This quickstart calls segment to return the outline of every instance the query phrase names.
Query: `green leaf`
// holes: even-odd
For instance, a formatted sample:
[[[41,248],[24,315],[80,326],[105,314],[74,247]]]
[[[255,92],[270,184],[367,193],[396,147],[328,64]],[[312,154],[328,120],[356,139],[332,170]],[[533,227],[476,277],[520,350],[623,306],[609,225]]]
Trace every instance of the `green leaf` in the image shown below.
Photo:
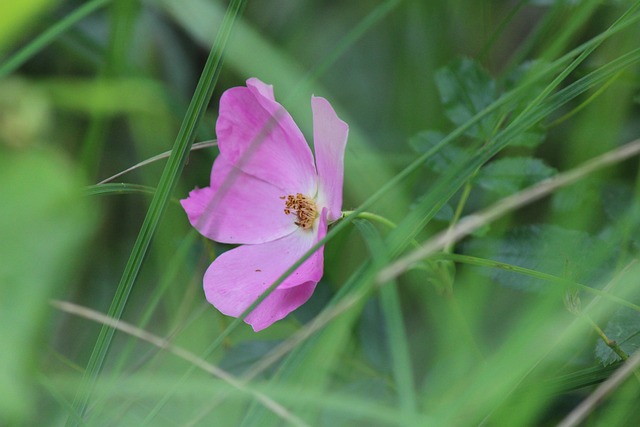
[[[627,355],[631,355],[640,348],[640,313],[625,307],[616,311],[605,327],[604,332],[610,340],[614,340]],[[622,359],[617,354],[600,339],[595,346],[595,356],[605,367]]]
[[[96,224],[95,205],[82,196],[82,182],[69,166],[68,162],[53,150],[29,150],[13,151],[0,148],[0,198],[2,205],[0,212],[0,260],[0,322],[3,326],[0,330],[0,391],[0,424],[24,421],[38,410],[33,390],[35,368],[45,335],[50,332],[52,310],[47,305],[61,285],[67,285],[83,255],[82,248]]]
[[[466,123],[474,116],[498,100],[502,93],[497,88],[496,81],[476,62],[469,59],[462,59],[449,66],[441,69],[436,73],[436,82],[447,117],[457,126],[461,126]],[[489,140],[498,129],[499,121],[513,112],[512,108],[506,109],[500,109],[482,119],[479,123],[466,131],[466,135],[483,140]],[[510,146],[535,147],[543,141],[545,134],[541,129],[533,129],[518,134],[508,142]],[[520,77],[519,81],[529,68],[529,64],[525,64],[512,72]]]
[[[543,161],[539,159],[523,157],[512,157],[495,160],[482,168],[475,179],[475,182],[481,187],[500,196],[507,196],[545,179],[549,178],[555,174],[556,170],[548,165]]]
[[[462,149],[450,143],[445,145],[426,160],[425,166],[437,174],[441,174],[446,172],[456,165],[463,163],[468,157],[467,153]],[[410,139],[409,143],[418,153],[426,153],[435,148],[446,136],[440,132],[428,130],[420,132]]]
[[[473,60],[465,58],[437,71],[435,79],[447,117],[457,126],[462,126],[480,112],[497,100],[498,96],[495,82],[484,69]],[[498,120],[498,115],[489,115],[467,131],[467,135],[486,140],[494,133]]]
[[[243,9],[246,2],[242,0],[236,0],[231,2],[209,55],[173,146],[173,149],[165,167],[133,248],[127,262],[108,312],[109,316],[117,319],[121,317],[153,237],[189,154],[197,128],[211,97],[222,67],[224,51],[233,26]],[[87,365],[82,385],[77,393],[72,407],[82,416],[86,409],[92,389],[101,370],[115,331],[105,325],[101,330]],[[68,424],[72,425],[75,421],[69,419]]]
[[[557,191],[552,197],[552,201],[551,205],[554,212],[559,214],[563,214],[568,216],[573,215],[578,215],[586,209],[593,209],[594,206],[600,206],[600,195],[592,189],[597,188],[601,185],[599,178],[595,177],[588,177],[574,185]]]
[[[554,275],[589,285],[598,283],[608,270],[606,261],[593,248],[602,246],[604,242],[583,232],[567,229],[552,225],[541,224],[515,228],[507,233],[500,239],[487,237],[469,242],[463,247],[466,253]],[[542,291],[547,286],[554,286],[532,277],[525,277],[501,270],[492,271],[492,279],[504,286],[523,290]]]
[[[625,238],[631,239],[637,247],[640,247],[640,200],[632,187],[621,182],[613,182],[604,186],[601,196],[604,211],[606,215],[614,225],[620,229],[624,229]]]

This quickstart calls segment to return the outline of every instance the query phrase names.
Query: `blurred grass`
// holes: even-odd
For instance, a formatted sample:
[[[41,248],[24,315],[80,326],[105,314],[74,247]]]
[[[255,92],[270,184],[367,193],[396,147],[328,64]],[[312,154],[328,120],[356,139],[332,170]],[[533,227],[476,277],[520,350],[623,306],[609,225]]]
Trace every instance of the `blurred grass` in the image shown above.
[[[579,292],[571,313],[564,305],[567,283],[584,283],[637,305],[638,187],[637,159],[609,168],[505,218],[451,248],[454,254],[433,259],[424,270],[411,270],[380,290],[375,274],[405,252],[414,238],[421,242],[457,221],[445,209],[458,207],[463,217],[487,206],[493,198],[477,179],[477,170],[507,157],[533,158],[562,172],[638,137],[640,1],[483,1],[248,2],[244,16],[236,21],[210,105],[206,95],[196,100],[206,110],[199,125],[189,104],[226,10],[227,3],[215,0],[116,0],[108,2],[61,1],[0,8],[0,103],[0,176],[5,178],[0,219],[2,253],[0,315],[3,319],[0,391],[13,398],[0,401],[1,420],[27,425],[60,425],[68,421],[96,425],[282,425],[282,419],[247,395],[163,350],[116,332],[111,345],[98,346],[92,363],[87,362],[100,331],[96,324],[69,315],[54,315],[45,303],[54,296],[106,313],[147,330],[223,368],[270,397],[310,425],[554,425],[611,373],[594,355],[597,337],[584,315],[604,330],[620,306],[613,300]],[[192,187],[206,185],[216,149],[188,152],[192,139],[213,139],[218,96],[253,75],[270,84],[306,135],[311,135],[310,94],[326,96],[351,127],[345,167],[345,210],[367,207],[399,224],[391,231],[363,220],[335,225],[326,248],[325,276],[312,299],[295,314],[259,334],[221,315],[204,302],[201,287],[203,270],[224,247],[195,236],[179,206],[165,202],[184,197]],[[495,81],[495,97],[464,121],[451,123],[449,110],[475,104],[442,105],[435,73],[462,56],[476,59]],[[595,410],[590,425],[637,425],[638,381],[632,378]],[[178,135],[181,142],[172,159],[148,164],[120,178],[121,183],[86,186],[83,173],[96,182],[170,148]],[[407,140],[425,129],[444,135],[431,152],[415,153]],[[523,227],[540,225],[556,231],[555,239],[513,240]],[[449,146],[466,154],[435,174],[428,165]],[[576,235],[589,237],[588,260],[564,252]],[[517,266],[489,257],[480,269],[464,263],[464,256],[487,256],[489,246]],[[517,267],[525,267],[544,284],[542,292],[522,286]],[[511,144],[532,130],[542,133],[542,145],[526,147]],[[498,117],[491,133],[479,138],[473,124]],[[84,421],[70,404],[76,393],[88,402]],[[92,396],[85,392],[81,377],[100,371]],[[536,260],[555,257],[560,272]],[[179,131],[182,120],[191,124],[188,134]]]
[[[4,51],[13,42],[25,33],[35,20],[52,6],[55,2],[51,0],[27,0],[19,4],[11,2],[4,2],[0,7],[0,52]]]

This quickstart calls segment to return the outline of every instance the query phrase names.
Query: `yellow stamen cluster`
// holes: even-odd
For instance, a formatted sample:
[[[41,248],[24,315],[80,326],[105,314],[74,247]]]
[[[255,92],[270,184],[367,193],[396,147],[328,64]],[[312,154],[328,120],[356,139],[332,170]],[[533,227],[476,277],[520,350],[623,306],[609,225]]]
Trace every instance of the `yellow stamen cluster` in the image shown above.
[[[287,216],[293,213],[297,216],[296,224],[304,229],[308,229],[312,228],[314,222],[318,215],[316,206],[314,200],[300,193],[294,195],[282,196],[281,199],[285,199],[285,207],[284,212]]]

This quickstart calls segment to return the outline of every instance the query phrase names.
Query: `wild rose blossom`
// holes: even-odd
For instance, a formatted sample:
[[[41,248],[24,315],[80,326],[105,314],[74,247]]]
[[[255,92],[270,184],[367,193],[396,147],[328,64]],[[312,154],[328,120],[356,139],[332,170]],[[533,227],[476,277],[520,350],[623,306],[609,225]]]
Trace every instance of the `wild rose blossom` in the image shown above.
[[[251,77],[245,87],[231,88],[222,95],[216,129],[220,153],[213,164],[209,187],[194,190],[181,202],[191,224],[205,237],[219,242],[243,245],[219,255],[206,271],[203,282],[206,299],[225,315],[238,317],[287,270],[315,244],[326,235],[328,224],[341,216],[343,176],[343,160],[349,126],[339,119],[327,99],[312,96],[311,103],[313,116],[315,160],[303,135],[287,111],[274,99],[273,87]],[[286,316],[309,299],[323,274],[323,246],[300,266],[244,319],[257,332]]]

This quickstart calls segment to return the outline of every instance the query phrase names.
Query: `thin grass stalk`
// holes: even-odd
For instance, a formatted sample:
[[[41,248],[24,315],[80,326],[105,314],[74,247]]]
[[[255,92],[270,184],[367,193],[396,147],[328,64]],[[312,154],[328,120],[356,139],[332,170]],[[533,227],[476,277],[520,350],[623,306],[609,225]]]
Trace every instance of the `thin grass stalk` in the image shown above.
[[[92,0],[87,2],[60,20],[10,57],[6,61],[0,65],[0,78],[8,75],[15,71],[22,65],[57,39],[59,37],[80,21],[94,12],[108,4],[111,0]]]
[[[166,165],[135,244],[124,271],[108,313],[111,318],[120,319],[155,231],[188,156],[198,126],[212,94],[223,63],[223,53],[234,23],[241,12],[246,2],[242,0],[234,0],[229,6],[222,25],[214,43],[177,137],[170,157]],[[73,407],[80,416],[84,415],[94,384],[101,370],[114,334],[115,330],[105,325],[101,330],[87,366],[83,383],[76,396]],[[75,420],[70,417],[66,425],[76,425]]]
[[[387,343],[391,357],[392,369],[398,394],[400,408],[407,418],[414,418],[418,412],[418,407],[415,396],[415,389],[409,344],[404,324],[404,318],[400,302],[400,298],[396,282],[392,281],[381,286],[380,293],[380,300],[385,319]],[[375,228],[367,221],[359,219],[355,224],[365,239],[374,262],[378,262],[378,254],[383,254],[383,240]]]
[[[419,157],[389,181],[347,217],[342,220],[331,229],[324,238],[315,245],[277,280],[249,307],[225,329],[211,346],[211,351],[219,346],[223,341],[242,321],[252,310],[271,294],[271,292],[291,274],[319,248],[348,226],[358,215],[364,212],[415,171],[428,159],[441,149],[445,145],[460,136],[476,123],[503,106],[515,101],[519,95],[542,77],[535,77],[524,85],[506,94],[495,102],[474,116],[466,123],[456,129],[430,150]],[[533,111],[537,114],[530,114],[528,120],[520,122],[520,128],[528,128],[557,108],[587,90],[602,79],[638,60],[637,55],[624,55],[623,61],[614,61],[606,66],[606,72],[599,73],[595,72],[582,79],[559,93],[563,95],[562,99],[552,98],[555,102],[545,108]],[[564,56],[549,67],[541,74],[546,77],[547,73],[580,52],[587,51],[591,52],[607,38],[624,28],[630,23],[640,19],[640,15],[632,16],[625,14],[623,18],[619,19],[617,25],[610,28],[606,34],[601,34]],[[485,152],[480,160],[475,159],[471,165],[467,164],[465,169],[475,169],[506,145],[508,140],[518,129],[511,126],[502,133],[503,143],[492,146],[491,152]],[[401,232],[397,234],[397,241],[400,245],[406,240],[410,241],[419,227],[414,227],[414,232],[408,237]],[[452,195],[459,186],[455,183],[459,179],[454,179],[447,193]],[[437,211],[438,203],[430,202],[432,214]],[[456,177],[465,176],[460,169],[451,173]],[[419,221],[425,221],[425,216],[421,215]],[[450,182],[448,178],[441,181]],[[573,67],[578,65],[574,60]]]
[[[224,370],[200,358],[186,349],[176,346],[164,339],[120,320],[112,318],[96,311],[64,301],[51,301],[51,305],[62,311],[98,322],[112,329],[121,331],[131,336],[142,340],[185,360],[204,371],[224,381],[235,388],[250,395],[270,410],[285,420],[296,426],[303,427],[309,426],[285,408],[265,394],[252,390],[242,383],[235,377]]]
[[[442,232],[429,239],[419,248],[386,267],[378,274],[377,281],[383,283],[397,277],[408,270],[412,265],[421,260],[436,253],[452,241],[456,242],[481,227],[514,210],[531,203],[561,188],[572,184],[586,176],[605,167],[618,163],[633,156],[640,154],[640,139],[606,153],[576,168],[535,185],[502,200],[480,212],[463,218],[450,233]]]

